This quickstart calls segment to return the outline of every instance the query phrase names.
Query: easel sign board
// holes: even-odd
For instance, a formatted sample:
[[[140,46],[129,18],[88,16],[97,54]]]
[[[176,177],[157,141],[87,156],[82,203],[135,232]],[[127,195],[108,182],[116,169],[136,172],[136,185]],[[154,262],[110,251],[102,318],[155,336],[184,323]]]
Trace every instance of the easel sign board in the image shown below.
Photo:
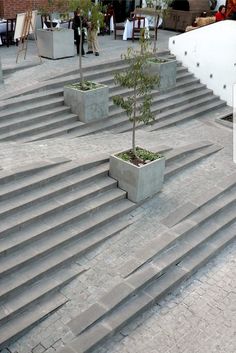
[[[37,17],[37,10],[33,10],[35,11],[32,11],[31,26],[30,27],[29,34],[31,34],[35,32],[36,21]]]
[[[23,31],[25,22],[26,13],[20,13],[22,14],[17,14],[16,24],[15,29],[14,39],[16,42],[16,40],[21,38],[22,36]]]

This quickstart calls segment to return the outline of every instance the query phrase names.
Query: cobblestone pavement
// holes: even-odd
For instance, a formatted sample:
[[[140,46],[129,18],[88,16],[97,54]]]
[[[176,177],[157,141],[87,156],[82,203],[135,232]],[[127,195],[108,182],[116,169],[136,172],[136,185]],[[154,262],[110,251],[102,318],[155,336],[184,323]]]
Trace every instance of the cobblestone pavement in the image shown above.
[[[124,328],[119,335],[114,336],[111,341],[106,343],[102,348],[97,350],[96,353],[190,353],[236,353],[236,285],[235,281],[236,275],[236,241],[234,244],[230,246],[204,268],[199,271],[179,288],[140,317]]]
[[[232,160],[232,130],[219,125],[209,118],[203,121],[197,120],[152,133],[147,132],[143,129],[137,131],[137,144],[158,151],[158,146],[167,145],[171,147],[180,146],[202,140],[207,140],[225,146],[222,150],[167,181],[162,192],[131,213],[132,225],[93,251],[76,261],[89,268],[88,270],[60,291],[70,300],[64,306],[46,319],[1,353],[52,353],[74,338],[67,325],[68,321],[86,309],[105,293],[121,280],[116,270],[134,255],[136,251],[163,232],[166,228],[159,222],[176,208],[214,186],[222,177],[235,171],[235,165]],[[236,325],[236,285],[235,281],[236,269],[236,242],[222,252],[210,263],[159,303],[125,328],[102,347],[94,353],[236,353],[235,329]],[[116,135],[106,132],[75,139],[60,138],[25,144],[10,143],[2,143],[0,151],[0,166],[9,170],[31,163],[61,156],[73,159],[83,159],[92,154],[99,153],[110,153],[130,146],[130,133]],[[9,87],[14,88],[10,78],[18,75],[22,79],[24,71],[26,75],[26,84],[30,83],[30,69],[20,71],[9,77]],[[35,66],[35,77],[40,78],[39,66]],[[47,69],[52,75],[54,69],[50,70],[51,61]]]

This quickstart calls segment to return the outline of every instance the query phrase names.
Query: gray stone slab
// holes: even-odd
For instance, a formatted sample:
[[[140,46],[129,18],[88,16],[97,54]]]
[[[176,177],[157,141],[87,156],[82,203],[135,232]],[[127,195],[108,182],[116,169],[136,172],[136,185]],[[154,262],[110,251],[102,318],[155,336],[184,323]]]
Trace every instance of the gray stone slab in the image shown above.
[[[187,202],[182,206],[177,209],[171,213],[165,218],[162,221],[162,223],[170,228],[177,224],[193,212],[197,209],[197,205],[191,202]]]
[[[222,192],[222,191],[219,187],[215,186],[215,187],[208,190],[203,193],[197,197],[194,197],[193,201],[192,202],[197,205],[200,206],[201,206],[214,199],[214,198],[219,196]]]
[[[153,279],[157,276],[158,276],[160,269],[159,270],[158,266],[153,266],[152,264],[148,264],[146,267],[139,270],[131,275],[125,280],[128,284],[133,286],[134,287],[136,291],[141,288],[145,285],[147,285],[149,281]]]
[[[170,231],[171,232],[165,232],[148,243],[144,248],[140,249],[137,253],[137,257],[141,259],[143,263],[147,261],[164,249],[169,244],[176,239],[176,235]]]
[[[209,146],[213,144],[212,143],[208,141],[201,141],[199,142],[194,142],[196,143],[186,145],[179,148],[176,148],[167,154],[167,160],[168,162],[173,159],[175,159],[185,154],[193,152]]]
[[[126,304],[121,307],[120,307],[109,317],[105,320],[105,323],[110,327],[113,332],[115,332],[118,330],[126,324],[132,319],[146,309],[148,306],[152,304],[152,299],[148,294],[141,292],[136,296],[132,297]]]
[[[134,288],[129,285],[129,282],[125,282],[127,283],[121,283],[117,285],[110,291],[98,301],[109,310],[113,309],[130,295],[133,293],[134,289]]]
[[[219,187],[223,189],[225,189],[231,187],[236,184],[236,173],[233,173],[228,176],[223,178],[221,182],[218,184],[216,185]]]
[[[168,272],[159,279],[153,283],[147,288],[145,289],[145,293],[152,297],[154,301],[159,300],[162,296],[166,294],[166,292],[170,290],[173,286],[177,285],[186,275],[186,271],[185,270],[175,266],[175,267],[171,268]]]
[[[71,343],[70,346],[72,348],[72,352],[80,353],[84,353],[88,352],[94,348],[99,344],[111,334],[111,330],[103,325],[99,324],[94,326],[89,330],[87,331],[82,334]],[[71,353],[70,351],[67,353]]]
[[[190,255],[184,258],[178,265],[182,269],[190,274],[198,269],[201,265],[205,263],[215,251],[215,249],[212,245],[208,243],[203,245],[197,249]]]
[[[197,223],[191,220],[187,220],[189,219],[185,220],[184,220],[180,223],[174,226],[173,226],[172,230],[177,234],[178,234],[178,236],[182,235],[197,226]]]
[[[59,350],[58,353],[78,353],[78,351],[74,349],[70,346],[68,346],[70,345],[66,346]],[[55,353],[55,350],[54,351]]]
[[[142,262],[141,259],[135,258],[128,261],[123,265],[121,267],[119,270],[119,272],[121,275],[121,276],[125,278],[126,277],[131,273],[137,268],[141,266]]]
[[[32,349],[32,353],[41,353],[45,352],[46,348],[40,343]]]
[[[124,264],[120,270],[120,274],[121,273],[123,277],[126,277],[136,270],[165,248],[167,246],[171,244],[176,239],[177,235],[173,232],[173,233],[169,232],[165,232],[165,233],[149,242],[146,246],[141,249],[137,251],[137,258],[129,261],[125,264]]]
[[[97,303],[95,303],[88,309],[69,322],[68,325],[74,334],[77,335],[79,334],[95,322],[102,316],[106,313],[106,308],[103,306]]]
[[[228,242],[233,240],[236,236],[236,224],[234,223],[226,229],[222,230],[222,231],[215,234],[214,237],[210,238],[208,242],[211,246],[215,247],[215,248],[220,250],[223,246],[227,245]]]

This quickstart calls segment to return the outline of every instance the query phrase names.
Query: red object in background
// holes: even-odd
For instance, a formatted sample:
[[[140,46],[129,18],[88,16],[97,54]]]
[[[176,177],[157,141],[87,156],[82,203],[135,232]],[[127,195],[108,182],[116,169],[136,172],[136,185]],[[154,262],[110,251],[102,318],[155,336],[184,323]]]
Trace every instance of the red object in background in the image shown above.
[[[226,15],[221,13],[222,12],[218,12],[215,14],[216,20],[216,22],[218,22],[226,19]]]

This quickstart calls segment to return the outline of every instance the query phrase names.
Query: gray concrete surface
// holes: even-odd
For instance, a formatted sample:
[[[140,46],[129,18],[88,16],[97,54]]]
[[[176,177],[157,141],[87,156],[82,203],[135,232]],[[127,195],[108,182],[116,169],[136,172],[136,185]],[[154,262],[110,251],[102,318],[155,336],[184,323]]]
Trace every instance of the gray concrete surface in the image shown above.
[[[46,319],[1,353],[53,353],[68,342],[74,337],[67,324],[71,319],[86,309],[121,280],[117,270],[126,261],[132,258],[147,243],[165,231],[165,226],[160,222],[177,208],[203,194],[220,181],[223,176],[230,175],[236,168],[232,156],[232,130],[217,124],[211,119],[192,121],[163,130],[150,133],[143,130],[137,131],[137,144],[156,151],[160,145],[180,146],[202,140],[209,140],[225,147],[222,150],[167,181],[162,192],[131,213],[133,225],[82,258],[76,261],[80,264],[89,267],[88,271],[61,290],[62,294],[68,298],[67,304]],[[234,242],[197,274],[155,306],[125,328],[102,347],[95,351],[98,353],[236,353],[235,331],[236,323],[235,307],[236,299],[236,243]],[[18,166],[57,157],[77,158],[81,159],[99,152],[115,152],[130,147],[131,141],[130,132],[116,135],[107,132],[75,139],[57,139],[25,144],[9,143],[1,143],[0,158],[0,167],[12,172]],[[74,68],[77,58],[72,58],[54,62],[46,60],[41,66],[16,71],[6,77],[4,89],[0,89],[0,98],[27,86]],[[100,44],[105,51],[101,51],[101,56],[84,58],[90,65],[99,60],[104,63],[108,56],[119,57],[130,42],[115,41],[106,37],[101,37]],[[14,67],[14,47],[0,49],[4,69]],[[160,42],[163,49],[167,48],[167,38],[170,32],[162,32],[163,36]],[[31,45],[32,54],[34,49]]]

